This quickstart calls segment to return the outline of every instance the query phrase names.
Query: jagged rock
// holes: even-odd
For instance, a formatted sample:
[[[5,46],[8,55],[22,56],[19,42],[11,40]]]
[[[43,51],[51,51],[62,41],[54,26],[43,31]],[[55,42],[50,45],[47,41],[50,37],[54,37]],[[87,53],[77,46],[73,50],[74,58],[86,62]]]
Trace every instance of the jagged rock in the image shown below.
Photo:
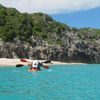
[[[74,47],[70,46],[69,49],[66,45],[66,47],[56,47],[52,45],[52,46],[47,45],[43,46],[39,46],[39,43],[37,46],[33,47],[29,44],[27,46],[24,42],[23,44],[21,43],[8,43],[0,42],[0,57],[3,58],[1,57],[8,58],[23,58],[40,59],[46,59],[58,61],[69,62],[78,62],[95,63],[99,63],[100,61],[100,47],[96,46],[92,45],[94,44],[85,43],[84,41],[79,41],[81,42],[78,42],[74,44],[73,43]]]

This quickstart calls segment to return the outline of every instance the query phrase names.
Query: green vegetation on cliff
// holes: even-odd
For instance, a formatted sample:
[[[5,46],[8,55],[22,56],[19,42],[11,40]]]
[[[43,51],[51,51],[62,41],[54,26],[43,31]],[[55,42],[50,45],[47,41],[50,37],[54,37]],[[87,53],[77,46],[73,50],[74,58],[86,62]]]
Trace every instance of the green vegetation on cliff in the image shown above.
[[[100,29],[85,28],[79,29],[79,30],[75,28],[71,28],[66,25],[62,23],[60,23],[54,20],[49,16],[45,14],[41,13],[28,14],[26,13],[21,13],[15,9],[13,8],[6,8],[1,5],[0,6],[0,38],[4,41],[12,41],[17,38],[18,39],[23,40],[21,41],[31,42],[33,38],[40,38],[48,42],[48,43],[52,43],[63,44],[61,37],[66,35],[66,32],[70,31],[77,32],[78,32],[80,37],[87,38],[92,39],[90,40],[94,40],[98,38],[99,38],[100,34]]]
[[[23,14],[17,11],[16,9],[12,8],[6,8],[1,5],[0,6],[0,37],[2,40],[7,42],[8,41],[12,41],[17,38],[23,41],[30,42],[32,41],[32,37],[35,38],[39,38],[39,37],[44,40],[48,42],[49,43],[51,41],[57,43],[61,43],[61,40],[59,36],[61,35],[61,32],[66,32],[64,31],[70,30],[70,28],[64,24],[58,22],[53,20],[51,17],[45,14],[39,13],[30,14],[24,13]],[[56,36],[58,35],[58,36],[56,39],[55,36]]]

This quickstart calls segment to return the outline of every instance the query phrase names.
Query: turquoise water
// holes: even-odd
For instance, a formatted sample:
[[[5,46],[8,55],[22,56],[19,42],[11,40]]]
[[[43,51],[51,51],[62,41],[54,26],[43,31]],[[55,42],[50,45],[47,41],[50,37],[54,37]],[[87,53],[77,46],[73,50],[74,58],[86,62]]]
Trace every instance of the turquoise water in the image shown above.
[[[14,68],[16,67],[1,67],[0,70],[0,100],[100,100],[100,64],[96,65],[97,64],[90,64],[92,65],[86,64],[88,65],[54,65],[50,66],[50,69],[42,69],[42,71],[38,72],[28,72],[28,67]]]

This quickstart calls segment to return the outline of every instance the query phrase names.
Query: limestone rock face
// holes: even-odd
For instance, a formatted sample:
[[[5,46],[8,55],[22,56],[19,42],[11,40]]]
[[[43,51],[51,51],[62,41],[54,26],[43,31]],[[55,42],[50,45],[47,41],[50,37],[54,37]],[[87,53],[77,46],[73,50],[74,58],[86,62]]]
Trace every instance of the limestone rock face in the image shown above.
[[[36,43],[32,45],[32,44],[27,43],[19,41],[11,43],[12,42],[0,42],[0,58],[22,58],[37,59],[41,59],[45,60],[45,59],[57,61],[68,62],[73,62],[90,63],[100,63],[100,46],[99,44],[95,44],[91,43],[88,41],[80,39],[77,34],[71,33],[69,34],[71,35],[67,34],[63,39],[65,44],[62,46],[57,45],[53,44],[55,45],[50,45],[45,42],[41,41],[35,41]]]

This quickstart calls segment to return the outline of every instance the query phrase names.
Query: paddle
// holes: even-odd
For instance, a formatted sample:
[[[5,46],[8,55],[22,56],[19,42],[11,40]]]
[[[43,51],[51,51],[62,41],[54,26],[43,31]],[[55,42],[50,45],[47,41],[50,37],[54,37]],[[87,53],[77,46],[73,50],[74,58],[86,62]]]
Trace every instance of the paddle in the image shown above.
[[[28,62],[28,61],[24,59],[20,59],[21,62]],[[48,69],[49,67],[50,66],[44,65],[43,66],[44,68]],[[43,61],[42,63],[44,63]]]
[[[49,67],[50,66],[44,65],[43,66],[44,68],[48,69]]]
[[[17,68],[25,66],[22,64],[17,64],[16,66]]]
[[[46,60],[48,61],[41,62],[44,63],[51,63],[51,60]],[[20,59],[21,62],[28,62],[28,61],[24,59]]]
[[[28,62],[28,61],[24,59],[20,59],[20,61],[24,62]]]

